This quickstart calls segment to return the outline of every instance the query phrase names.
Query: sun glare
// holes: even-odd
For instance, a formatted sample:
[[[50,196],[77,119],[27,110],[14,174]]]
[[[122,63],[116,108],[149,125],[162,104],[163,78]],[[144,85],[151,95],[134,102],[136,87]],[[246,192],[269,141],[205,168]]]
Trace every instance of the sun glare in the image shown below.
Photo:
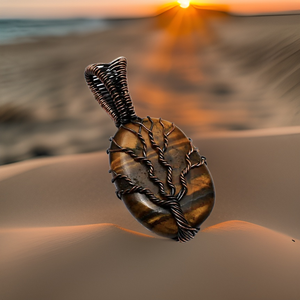
[[[177,2],[179,3],[180,7],[184,8],[188,8],[190,4],[190,1],[188,0],[178,0]]]

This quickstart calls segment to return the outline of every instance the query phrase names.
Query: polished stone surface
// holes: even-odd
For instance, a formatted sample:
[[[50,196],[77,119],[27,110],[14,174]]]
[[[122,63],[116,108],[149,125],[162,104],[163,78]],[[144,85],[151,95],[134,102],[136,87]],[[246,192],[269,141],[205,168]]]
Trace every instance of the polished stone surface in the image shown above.
[[[115,179],[115,184],[117,191],[129,189],[134,185],[149,189],[158,198],[163,200],[164,196],[160,193],[158,184],[150,180],[149,175],[149,167],[146,162],[136,161],[133,156],[142,157],[146,154],[146,156],[151,162],[154,169],[154,175],[163,183],[165,194],[170,195],[171,191],[170,187],[167,183],[167,169],[159,160],[159,152],[157,147],[153,145],[153,140],[162,150],[165,146],[164,133],[168,135],[168,145],[164,155],[165,161],[172,166],[172,181],[176,190],[174,196],[177,196],[182,188],[182,184],[180,180],[180,174],[186,168],[188,164],[186,157],[187,153],[191,150],[191,144],[189,140],[181,130],[168,121],[151,118],[153,119],[144,118],[141,122],[146,127],[131,123],[121,126],[113,138],[110,148],[110,162],[113,178],[118,174],[126,175],[128,180],[121,178]],[[213,182],[207,166],[204,164],[200,166],[190,169],[185,176],[187,187],[187,191],[184,197],[180,201],[180,205],[186,219],[192,227],[199,227],[211,213],[214,203],[215,195]],[[175,238],[178,231],[178,227],[173,216],[169,210],[153,203],[145,194],[134,193],[120,195],[128,209],[135,218],[148,229],[163,237]],[[197,163],[201,160],[199,152],[195,151],[190,155],[190,160],[192,165]],[[153,123],[153,139],[152,143],[147,129],[151,129],[151,119]],[[137,136],[140,131],[141,137]],[[129,178],[132,185],[129,184]]]

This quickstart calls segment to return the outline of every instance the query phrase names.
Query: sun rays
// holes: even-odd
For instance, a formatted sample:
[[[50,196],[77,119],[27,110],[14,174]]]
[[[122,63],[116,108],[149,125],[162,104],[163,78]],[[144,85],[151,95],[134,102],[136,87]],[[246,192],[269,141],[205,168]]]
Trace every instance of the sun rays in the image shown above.
[[[190,1],[188,0],[180,0],[176,1],[178,2],[180,7],[184,8],[188,8],[190,4]]]

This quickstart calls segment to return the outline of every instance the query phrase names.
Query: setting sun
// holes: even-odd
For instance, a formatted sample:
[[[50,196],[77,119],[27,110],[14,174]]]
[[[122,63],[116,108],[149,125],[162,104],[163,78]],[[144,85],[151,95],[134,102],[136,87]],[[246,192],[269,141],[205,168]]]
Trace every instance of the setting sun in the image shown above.
[[[178,0],[180,1],[176,1],[179,3],[180,7],[185,8],[189,7],[190,3],[190,1],[188,0]]]

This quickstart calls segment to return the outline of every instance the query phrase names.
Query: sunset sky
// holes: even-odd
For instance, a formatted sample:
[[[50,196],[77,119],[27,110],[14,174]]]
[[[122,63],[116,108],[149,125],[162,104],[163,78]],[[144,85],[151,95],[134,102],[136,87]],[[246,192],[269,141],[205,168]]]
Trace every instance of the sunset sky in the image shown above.
[[[30,18],[77,17],[97,17],[120,16],[143,16],[155,14],[160,6],[168,3],[168,1],[158,0],[113,0],[109,1],[105,0],[53,0],[49,1],[31,0],[0,0],[0,18]],[[290,0],[286,1],[278,0],[206,0],[204,1],[190,1],[200,5],[219,5],[227,5],[229,11],[236,12],[252,13],[274,11],[287,11],[300,9],[300,0]]]

